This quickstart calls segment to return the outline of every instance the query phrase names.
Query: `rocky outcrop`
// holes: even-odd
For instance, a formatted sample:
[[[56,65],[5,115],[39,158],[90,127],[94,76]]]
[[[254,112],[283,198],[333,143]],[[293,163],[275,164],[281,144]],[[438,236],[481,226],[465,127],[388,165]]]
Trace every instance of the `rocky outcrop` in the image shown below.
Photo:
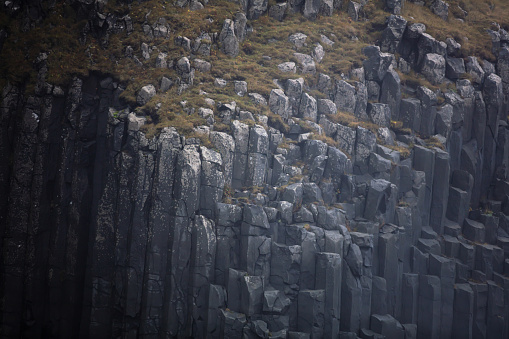
[[[191,54],[171,60],[166,53],[141,44],[139,55],[161,71],[173,69],[177,75],[164,75],[134,92],[139,107],[169,94],[175,82],[178,96],[198,81],[212,75],[218,92],[230,90],[238,102],[214,102],[203,90],[204,107],[194,107],[182,100],[182,116],[200,117],[206,122],[185,136],[175,128],[158,126],[159,132],[148,139],[150,117],[119,102],[122,87],[116,80],[98,73],[74,79],[68,87],[53,86],[44,79],[47,55],[41,54],[36,61],[38,80],[32,93],[21,84],[4,86],[0,108],[0,171],[1,298],[0,317],[2,338],[176,337],[217,338],[417,338],[479,337],[506,338],[509,331],[509,130],[507,119],[508,54],[502,30],[495,32],[496,65],[472,56],[463,60],[456,41],[440,42],[424,32],[426,26],[400,18],[401,1],[385,1],[391,13],[378,45],[364,48],[365,59],[349,75],[326,75],[318,64],[324,56],[324,47],[299,32],[283,40],[297,51],[292,62],[279,64],[279,70],[305,74],[302,78],[275,79],[272,90],[258,90],[247,77],[216,78],[212,62],[201,60],[217,50],[234,59],[249,30],[248,22],[267,13],[268,1],[243,2],[244,12],[224,21],[221,33],[202,33],[196,40],[175,37],[176,45]],[[312,21],[343,7],[341,1],[307,1],[272,4],[268,14],[281,21],[288,12],[302,11]],[[153,38],[167,39],[170,34],[166,20],[142,27]],[[400,73],[420,72],[436,87],[409,84]],[[345,4],[354,20],[360,19],[365,2]],[[198,10],[208,3],[180,1],[176,5]],[[434,11],[443,17],[443,2],[435,1]],[[334,43],[323,35],[321,41],[328,52]]]

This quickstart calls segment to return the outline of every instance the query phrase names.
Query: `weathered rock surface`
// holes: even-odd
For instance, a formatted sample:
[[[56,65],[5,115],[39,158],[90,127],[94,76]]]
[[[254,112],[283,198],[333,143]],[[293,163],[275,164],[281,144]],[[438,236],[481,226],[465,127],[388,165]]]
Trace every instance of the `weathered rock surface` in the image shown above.
[[[509,331],[509,129],[507,119],[509,72],[509,34],[504,30],[488,31],[497,61],[465,56],[458,43],[449,37],[444,43],[425,33],[427,27],[399,16],[404,1],[388,0],[384,3],[390,13],[378,44],[364,48],[365,59],[346,74],[327,74],[323,63],[342,40],[331,32],[321,35],[319,43],[299,32],[267,40],[268,44],[286,43],[296,52],[285,59],[264,54],[258,65],[279,71],[305,74],[300,78],[291,74],[273,80],[273,89],[262,88],[246,74],[217,74],[218,52],[225,54],[236,67],[241,47],[250,56],[249,33],[256,33],[249,22],[267,14],[280,21],[299,12],[312,21],[345,9],[352,20],[363,20],[372,8],[368,1],[295,0],[268,4],[266,0],[240,1],[241,11],[218,23],[216,32],[202,32],[196,37],[173,36],[174,23],[147,15],[142,26],[144,40],[121,50],[143,73],[147,67],[158,68],[158,77],[135,92],[136,110],[122,103],[124,84],[99,73],[73,79],[68,86],[54,86],[46,81],[48,53],[40,53],[34,63],[38,78],[33,90],[11,82],[2,90],[0,110],[0,305],[1,338],[358,338],[506,338]],[[102,25],[105,42],[113,31],[133,33],[131,18],[115,19],[97,12],[105,3],[82,0],[72,5],[91,12],[87,27]],[[180,98],[175,120],[155,121],[173,95]],[[426,4],[442,19],[452,21],[445,2],[438,0]],[[194,108],[191,85],[210,80],[212,88],[196,90],[204,101]],[[211,3],[182,0],[174,5],[201,12]],[[188,120],[193,118],[189,134],[179,134],[176,128],[159,126]],[[407,80],[419,71],[435,86],[424,87]],[[173,44],[188,56],[171,56],[172,50],[155,46],[158,40]],[[0,32],[0,50],[8,33],[3,28]],[[21,3],[16,1],[3,4],[10,11]],[[205,25],[213,24],[213,17],[207,17]],[[450,9],[455,16],[463,9]]]

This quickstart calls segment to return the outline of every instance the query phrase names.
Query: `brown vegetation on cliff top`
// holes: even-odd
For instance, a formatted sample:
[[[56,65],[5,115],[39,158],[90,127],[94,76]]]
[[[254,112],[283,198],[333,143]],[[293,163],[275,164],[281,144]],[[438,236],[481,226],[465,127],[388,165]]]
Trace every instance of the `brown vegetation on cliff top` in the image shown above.
[[[86,76],[91,70],[109,74],[121,81],[125,90],[122,96],[126,103],[134,105],[136,92],[144,85],[151,83],[157,88],[162,75],[175,79],[176,75],[173,69],[159,69],[154,67],[156,52],[139,67],[131,59],[124,56],[126,46],[132,46],[135,55],[139,55],[141,42],[145,42],[168,55],[168,60],[175,60],[189,53],[174,44],[174,38],[179,35],[194,39],[202,32],[220,32],[224,19],[231,18],[240,9],[238,4],[222,0],[209,2],[203,10],[191,12],[187,9],[175,8],[169,3],[153,0],[129,5],[119,4],[110,1],[104,10],[121,15],[129,14],[133,22],[134,32],[128,36],[124,33],[111,35],[106,44],[89,37],[84,46],[80,44],[78,38],[85,21],[78,21],[74,10],[64,2],[58,2],[55,7],[47,9],[49,14],[41,24],[27,32],[21,32],[18,20],[0,12],[0,27],[5,28],[9,35],[0,54],[0,84],[2,88],[6,81],[27,83],[31,89],[37,76],[32,63],[40,52],[48,52],[48,82],[58,85],[67,85],[73,76]],[[231,85],[224,88],[217,88],[212,85],[214,78],[219,77],[229,80],[247,80],[249,92],[257,92],[267,97],[274,85],[272,79],[298,78],[303,75],[283,73],[276,68],[279,63],[291,61],[295,50],[287,38],[296,31],[308,35],[307,44],[298,52],[309,53],[322,33],[335,42],[333,46],[324,45],[325,57],[316,70],[336,77],[347,73],[353,68],[361,66],[363,58],[361,49],[379,38],[388,12],[383,12],[383,0],[374,0],[364,7],[365,20],[354,22],[348,19],[344,8],[330,17],[320,17],[315,21],[308,21],[300,14],[289,14],[282,23],[266,15],[250,22],[254,31],[240,46],[240,54],[235,58],[229,58],[222,54],[213,43],[211,56],[198,56],[212,64],[211,73],[196,73],[195,85],[181,96],[177,95],[175,86],[166,93],[157,95],[141,110],[149,116],[153,126],[147,126],[151,135],[166,126],[175,126],[179,131],[188,133],[194,126],[203,123],[202,119],[182,113],[181,101],[186,100],[189,107],[205,106],[200,90],[207,92],[209,97],[217,102],[227,102],[235,100],[239,106],[254,113],[269,114],[268,109],[255,106],[247,97],[237,97]],[[463,56],[476,55],[493,61],[494,57],[491,51],[491,40],[485,28],[495,28],[491,23],[496,22],[504,28],[509,28],[509,2],[502,0],[449,0],[449,18],[447,22],[432,14],[429,8],[409,2],[405,3],[402,15],[412,22],[421,22],[427,24],[427,32],[440,40],[452,37],[462,44]],[[142,24],[147,20],[151,24],[163,16],[171,25],[171,35],[169,39],[152,39],[142,33]],[[306,83],[311,84],[317,82],[314,75],[305,75]],[[403,81],[424,81],[410,75],[401,77]],[[154,103],[161,103],[161,108],[156,112]],[[262,56],[271,56],[269,61]]]

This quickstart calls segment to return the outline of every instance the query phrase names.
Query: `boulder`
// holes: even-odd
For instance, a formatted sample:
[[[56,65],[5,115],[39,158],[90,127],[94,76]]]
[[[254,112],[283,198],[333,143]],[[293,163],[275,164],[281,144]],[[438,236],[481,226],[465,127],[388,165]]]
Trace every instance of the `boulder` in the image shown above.
[[[247,82],[243,81],[234,81],[234,89],[235,93],[239,96],[244,96],[247,92]]]
[[[435,0],[431,5],[430,7],[431,11],[445,21],[447,21],[449,12],[449,4],[445,2],[442,0]]]
[[[462,74],[466,73],[464,62],[464,60],[460,58],[454,58],[448,57],[446,63],[446,77],[449,79],[454,81],[460,78]]]
[[[372,122],[382,127],[389,127],[391,118],[391,110],[389,105],[380,103],[369,103],[368,108],[369,116]]]
[[[168,64],[166,60],[167,56],[167,54],[165,53],[159,53],[157,57],[156,58],[155,63],[155,67],[158,68],[167,68]]]
[[[312,56],[317,63],[320,63],[322,60],[325,54],[324,50],[321,44],[317,43],[316,43],[314,48],[312,52]]]
[[[386,7],[389,12],[393,14],[397,14],[397,15],[401,14],[402,9],[404,2],[404,0],[386,0],[385,3],[386,3]]]
[[[286,12],[288,7],[288,2],[283,2],[285,3],[275,3],[277,4],[271,6],[269,10],[269,16],[279,21],[283,21],[284,17],[286,16]]]
[[[243,42],[244,41],[247,34],[247,19],[246,15],[242,12],[241,13],[240,11],[235,14],[234,19],[234,24],[235,34],[239,42]]]
[[[297,60],[300,65],[299,70],[302,74],[315,74],[316,72],[316,67],[315,63],[313,59],[310,55],[306,54],[298,53],[294,53],[294,56]]]
[[[317,111],[319,115],[327,115],[336,114],[337,110],[336,104],[332,101],[328,99],[318,99],[317,102]]]
[[[221,51],[225,54],[230,57],[236,57],[239,53],[239,42],[235,34],[235,29],[234,22],[229,19],[225,19],[223,25],[222,30],[219,36],[219,41],[221,45]]]
[[[299,112],[300,117],[304,119],[308,119],[314,122],[318,121],[317,120],[317,104],[316,99],[307,93],[303,93],[300,101]]]
[[[395,53],[398,51],[398,48],[401,41],[406,28],[407,22],[402,16],[396,15],[391,15],[387,20],[387,26],[382,33],[380,44],[380,49],[382,52]],[[389,2],[394,3],[399,1],[392,0],[387,1],[387,5],[389,5]]]
[[[261,94],[257,93],[248,93],[248,96],[255,105],[260,106],[267,106],[267,101]],[[283,94],[284,96],[284,93]]]
[[[288,39],[289,42],[297,49],[301,48],[305,46],[306,46],[307,35],[306,35],[302,33],[295,33],[291,35],[290,35]]]
[[[279,89],[273,89],[270,94],[269,101],[269,107],[271,111],[275,114],[280,115],[282,118],[287,119],[291,116],[291,108],[289,98],[284,94],[283,90]]]
[[[443,56],[435,53],[427,53],[424,59],[421,71],[428,80],[434,84],[440,84],[443,80],[445,76],[446,64],[445,60]]]
[[[385,75],[392,63],[394,59],[394,55],[387,53],[382,53],[379,46],[368,46],[363,49],[363,53],[367,56],[367,59],[363,61],[363,66],[365,70],[366,80],[371,80],[379,82],[382,81]]]
[[[168,78],[163,76],[160,83],[160,92],[164,93],[168,91],[173,85],[173,81],[172,80]]]
[[[355,94],[356,92],[355,87],[343,80],[335,81],[335,85],[334,98],[335,98],[334,102],[339,110],[344,111],[350,113],[354,113],[356,105],[356,98]]]
[[[154,86],[150,84],[145,86],[140,89],[137,95],[137,101],[138,105],[142,106],[146,104],[152,97],[156,95],[156,90]]]
[[[267,11],[268,5],[268,0],[251,0],[253,1],[249,1],[249,7],[247,11],[247,19],[251,20],[255,20],[257,19]]]
[[[360,16],[363,5],[360,3],[352,1],[349,1],[348,6],[347,12],[349,17],[354,21],[358,21]]]
[[[466,71],[472,78],[472,82],[477,85],[480,86],[484,83],[485,73],[484,71],[480,65],[477,58],[472,56],[469,56],[465,65],[466,69]]]
[[[447,49],[447,55],[452,57],[456,57],[457,56],[460,49],[461,49],[461,45],[452,38],[448,38],[446,39]]]
[[[322,0],[304,0],[303,16],[309,20],[316,20],[318,13],[320,9],[320,5]]]
[[[381,90],[380,102],[388,105],[390,109],[390,116],[393,116],[395,120],[399,119],[399,115],[401,98],[401,82],[399,76],[397,72],[393,70],[389,70],[383,79]]]
[[[210,72],[211,68],[211,63],[201,59],[195,59],[194,62],[194,66],[197,71],[205,73],[206,72]]]

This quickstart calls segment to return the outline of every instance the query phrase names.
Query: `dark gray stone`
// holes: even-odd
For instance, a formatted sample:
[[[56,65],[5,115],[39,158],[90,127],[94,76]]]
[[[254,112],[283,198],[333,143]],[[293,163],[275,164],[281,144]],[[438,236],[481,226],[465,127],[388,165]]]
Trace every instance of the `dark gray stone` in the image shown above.
[[[238,313],[230,310],[221,310],[222,314],[221,321],[221,328],[220,333],[221,333],[220,337],[227,338],[241,338],[242,336],[244,326],[247,322],[245,314]]]
[[[473,83],[479,86],[483,84],[485,76],[485,72],[484,71],[480,65],[477,58],[472,56],[468,56],[470,57],[467,57],[466,65],[465,63],[467,73],[472,77],[472,79]]]
[[[286,312],[292,301],[282,292],[278,290],[263,291],[263,312],[273,314],[281,314]]]
[[[441,254],[441,249],[440,244],[437,240],[433,239],[426,239],[420,238],[417,243],[417,247],[421,252],[426,253],[438,255]]]
[[[450,104],[446,104],[437,111],[435,123],[435,132],[447,138],[452,130],[452,124],[453,108]]]
[[[450,337],[453,319],[454,288],[456,274],[455,270],[456,266],[454,261],[450,259],[437,255],[430,255],[429,262],[429,271],[430,275],[434,275],[440,278],[441,292],[441,314],[440,333],[440,337]]]
[[[268,279],[270,275],[271,238],[264,236],[251,236],[243,235],[241,238],[241,244],[240,248],[241,252],[240,259],[240,268],[247,271],[248,275],[262,276],[266,279]]]
[[[372,220],[380,213],[385,213],[387,195],[388,195],[391,183],[382,179],[375,179],[370,182],[366,199],[366,205],[364,213],[364,218]]]
[[[443,56],[435,53],[429,53],[424,57],[421,71],[424,76],[433,84],[440,84],[443,80],[445,76],[446,68],[446,64],[445,60]]]
[[[284,94],[283,90],[279,89],[273,89],[270,94],[269,101],[269,106],[271,111],[275,114],[280,115],[284,119],[288,119],[291,115],[291,110],[290,101],[288,97]]]
[[[289,202],[294,205],[302,205],[303,185],[302,183],[296,183],[291,185],[290,185],[285,188],[281,197],[281,201],[282,200]]]
[[[325,291],[323,290],[301,290],[298,295],[298,327],[299,331],[310,333],[313,338],[323,337],[324,333],[325,316]]]
[[[328,99],[318,99],[317,102],[317,110],[319,115],[327,115],[336,114],[337,110],[336,104],[332,101]]]
[[[469,284],[456,284],[454,288],[454,313],[452,327],[452,331],[453,337],[464,338],[471,338],[473,333],[472,329],[474,308],[474,293]]]
[[[419,276],[419,294],[418,317],[417,325],[418,337],[431,338],[440,338],[441,299],[441,291],[440,280],[438,277],[426,275]]]
[[[449,192],[449,200],[446,214],[447,218],[458,223],[458,224],[462,224],[464,219],[465,219],[468,208],[468,193],[460,189],[454,187],[450,187]]]
[[[376,314],[371,315],[371,324],[370,328],[374,331],[383,335],[387,338],[404,339],[405,337],[405,333],[403,327],[395,318],[388,314],[382,315]]]
[[[371,309],[372,314],[387,314],[387,286],[385,278],[374,276],[372,280],[372,290]]]
[[[405,128],[409,128],[414,131],[418,131],[420,129],[421,119],[421,104],[419,100],[414,98],[410,98],[408,99],[402,99],[400,105],[400,113],[399,117],[402,122]]]
[[[381,82],[385,76],[391,64],[394,59],[394,55],[388,53],[384,53],[380,52],[380,48],[377,46],[368,46],[363,49],[363,53],[367,56],[367,59],[363,61],[363,65],[365,72],[366,80],[371,80]]]
[[[268,0],[252,0],[254,1],[249,1],[249,5],[247,9],[247,19],[253,20],[257,19],[267,11],[268,4]]]
[[[464,60],[460,58],[453,58],[449,57],[446,61],[446,77],[451,80],[456,80],[460,78],[466,71],[465,69]]]
[[[415,324],[402,324],[403,327],[405,332],[405,339],[416,339],[417,337],[417,325]]]
[[[363,174],[367,172],[368,168],[368,160],[371,152],[375,151],[376,143],[376,138],[375,134],[368,130],[362,127],[358,126],[356,130],[355,155],[355,161],[354,165],[356,174]],[[339,135],[339,128],[338,133]]]
[[[437,173],[433,177],[433,188],[431,198],[430,218],[429,223],[438,234],[442,234],[446,214],[449,191],[448,187],[449,185],[449,178],[450,166],[448,153],[437,149],[435,153],[434,166],[433,173]]]
[[[421,171],[425,172],[426,189],[425,196],[424,205],[421,211],[422,221],[423,225],[429,224],[430,216],[430,211],[433,194],[434,173],[435,167],[435,151],[429,149],[424,147],[418,146],[414,146],[414,155],[413,160],[415,169]]]
[[[305,119],[308,119],[314,122],[318,121],[317,120],[317,103],[315,98],[306,93],[303,93],[300,101],[299,112],[299,116]]]
[[[428,272],[428,268],[429,254],[425,254],[420,251],[416,246],[412,246],[411,250],[412,252],[412,272],[415,273],[421,274],[425,274]]]
[[[293,226],[285,226],[286,238],[286,245],[300,245],[302,250],[302,257],[300,269],[300,287],[306,289],[313,289],[315,280],[315,255],[318,251],[318,246],[316,242],[316,236],[314,233],[307,230],[302,226],[291,225]]]
[[[459,254],[459,244],[460,244],[457,238],[449,235],[444,235],[444,242],[443,251],[444,255],[448,256],[449,257],[457,258]]]
[[[378,274],[386,280],[387,286],[387,306],[389,314],[399,314],[400,310],[400,300],[401,296],[399,292],[402,283],[398,265],[393,264],[398,261],[398,242],[400,235],[396,231],[393,233],[384,233],[379,235],[378,244],[379,267]]]
[[[355,87],[343,80],[335,81],[334,98],[334,102],[339,110],[350,113],[354,113],[356,105],[356,98],[355,94],[356,92]]]
[[[382,36],[380,44],[380,50],[383,52],[393,53],[393,54],[397,52],[400,43],[407,24],[407,22],[402,16],[398,15],[391,15],[387,20],[387,26],[382,33]],[[388,8],[396,8],[401,6],[401,1],[388,1],[386,3]],[[398,2],[400,6],[396,6]]]
[[[487,281],[488,288],[487,317],[486,338],[502,338],[504,334],[504,326],[505,328],[507,314],[504,314],[505,299],[504,298],[504,289],[496,284],[492,281]]]
[[[226,292],[223,286],[210,284],[208,304],[207,328],[207,332],[210,337],[215,338],[220,338],[221,324],[222,309],[226,309]]]
[[[386,127],[390,126],[391,116],[391,108],[389,105],[381,103],[370,103],[368,106],[368,114],[372,122],[382,127]]]
[[[461,48],[461,44],[460,44],[453,39],[452,38],[448,38],[446,39],[447,49],[447,55],[455,57]]]
[[[354,113],[355,117],[356,117],[361,120],[367,120],[368,116],[366,112],[368,101],[368,91],[366,85],[362,82],[356,82],[355,85],[356,90],[355,97],[355,108]]]
[[[356,130],[352,128],[339,124],[337,124],[337,132],[335,140],[337,141],[340,149],[348,155],[353,156],[356,145]]]
[[[484,243],[485,239],[485,232],[484,225],[480,223],[470,219],[466,218],[464,221],[463,226],[463,235],[468,239],[474,242]]]
[[[495,254],[495,250],[494,246],[485,244],[475,244],[475,269],[480,271],[486,275],[486,279],[492,280],[493,277],[494,265],[496,262]]]
[[[284,17],[286,16],[286,12],[288,7],[288,3],[284,2],[286,3],[278,3],[271,6],[270,5],[269,12],[269,16],[279,21],[283,21]]]
[[[475,263],[475,251],[473,246],[462,242],[460,244],[459,258],[461,262],[465,265],[467,265],[470,269],[474,269]]]
[[[362,4],[350,0],[348,4],[348,7],[347,12],[350,19],[354,21],[358,21],[361,13],[362,8]]]
[[[323,331],[324,337],[329,337],[331,338],[339,336],[339,325],[341,306],[342,260],[340,254],[330,253],[316,253],[316,273],[315,288],[321,290],[325,290],[324,311],[324,327]]]
[[[393,70],[389,70],[384,77],[381,87],[381,91],[380,102],[387,104],[390,108],[389,119],[392,115],[392,120],[398,120],[400,116],[401,88],[401,82],[399,76],[397,72]]]
[[[226,283],[227,295],[228,296],[227,301],[228,308],[233,311],[238,312],[242,310],[241,296],[242,294],[242,281],[241,283],[242,278],[248,274],[244,271],[240,271],[230,268],[228,271],[228,279]]]
[[[341,298],[341,309],[340,328],[344,331],[348,331],[357,333],[360,330],[362,305],[362,293],[360,280],[353,275],[348,265],[344,262],[343,269],[343,280]]]
[[[473,310],[472,315],[473,319],[472,330],[472,337],[479,338],[486,338],[486,312],[488,297],[488,287],[486,283],[468,282],[473,292]]]
[[[301,246],[297,245],[287,246],[273,242],[272,241],[271,258],[271,269],[270,284],[276,288],[284,291],[285,286],[290,286],[296,284],[298,284],[300,277],[302,254]]]
[[[142,106],[146,104],[156,93],[156,88],[152,85],[146,85],[140,89],[137,95],[137,101],[138,105]]]
[[[404,273],[402,281],[402,291],[401,289],[402,296],[401,321],[405,323],[417,323],[418,317],[419,283],[419,276],[416,274]]]
[[[241,301],[242,309],[243,313],[247,316],[252,316],[261,313],[263,306],[263,297],[264,283],[263,278],[259,276],[254,276],[246,275],[240,278],[241,286]]]
[[[288,333],[288,339],[310,339],[310,335],[309,333],[297,332],[291,331],[289,332]]]

